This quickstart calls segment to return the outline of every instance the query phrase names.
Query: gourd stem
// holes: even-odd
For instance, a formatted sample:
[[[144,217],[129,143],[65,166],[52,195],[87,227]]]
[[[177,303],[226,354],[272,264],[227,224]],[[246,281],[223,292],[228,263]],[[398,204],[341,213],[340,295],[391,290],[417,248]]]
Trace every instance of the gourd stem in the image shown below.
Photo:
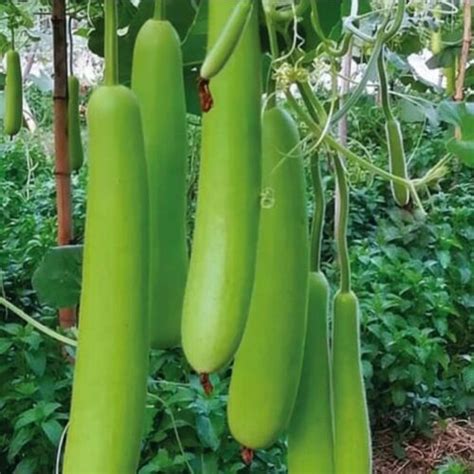
[[[323,142],[336,152],[350,160],[356,162],[365,169],[383,178],[403,185],[407,187],[411,188],[412,184],[410,180],[399,177],[379,167],[359,156],[348,148],[341,144],[330,134],[326,134],[323,139]],[[320,125],[313,121],[309,115],[303,110],[291,93],[287,91],[286,95],[288,102],[297,115],[300,120],[306,124],[315,137],[320,137],[323,131]]]
[[[319,38],[324,42],[329,42],[329,40],[325,34],[321,25],[318,8],[317,1],[318,0],[311,0],[311,22],[314,30]]]
[[[325,212],[325,200],[320,160],[319,156],[315,154],[310,165],[311,167],[311,171],[315,204],[312,227],[311,238],[311,270],[319,273],[321,264],[321,249],[322,243]]]
[[[393,23],[390,26],[385,32],[384,37],[384,42],[387,43],[391,38],[397,34],[402,24],[405,12],[406,4],[406,0],[398,0],[397,9]]]
[[[266,14],[266,20],[269,40],[270,46],[270,50],[272,58],[272,70],[273,68],[273,63],[278,59],[279,55],[279,51],[277,35],[271,18]],[[274,79],[271,77],[269,81],[270,82],[268,90],[269,97],[268,104],[269,108],[276,106],[276,85]]]
[[[336,226],[336,240],[340,269],[340,291],[346,293],[351,291],[351,272],[349,255],[347,241],[347,228],[349,209],[349,198],[348,187],[344,169],[340,157],[336,153],[334,160],[336,175],[336,191],[338,195],[336,202],[335,216]]]
[[[380,86],[380,93],[382,105],[383,112],[385,117],[387,121],[393,121],[395,117],[394,116],[391,108],[389,87],[386,72],[386,67],[384,58],[384,54],[383,49],[379,56],[377,64]]]
[[[118,51],[117,28],[117,0],[105,0],[105,49],[104,47],[105,55],[105,84],[108,86],[116,85],[118,82]]]
[[[157,20],[165,20],[166,12],[166,4],[165,0],[155,0],[154,19]]]
[[[265,9],[267,14],[275,21],[280,22],[286,22],[290,21],[296,17],[303,15],[309,6],[309,0],[300,0],[295,6],[296,0],[293,1],[293,5],[291,7],[284,10],[277,10],[276,5],[277,2],[274,0],[267,0]]]
[[[315,94],[308,82],[302,83],[297,81],[297,86],[303,100],[313,120],[318,123],[322,123],[326,122],[327,118],[327,114],[324,107]]]

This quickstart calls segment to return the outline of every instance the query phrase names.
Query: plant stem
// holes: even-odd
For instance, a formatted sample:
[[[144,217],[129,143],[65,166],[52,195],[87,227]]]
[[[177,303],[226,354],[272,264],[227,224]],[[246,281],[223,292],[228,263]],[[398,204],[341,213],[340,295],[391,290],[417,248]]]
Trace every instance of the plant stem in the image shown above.
[[[326,202],[325,204],[324,187],[321,172],[321,165],[319,155],[315,154],[310,165],[311,167],[311,171],[315,204],[312,227],[311,238],[311,271],[320,272],[321,260],[321,251]]]
[[[337,204],[335,211],[336,231],[336,240],[340,269],[340,291],[346,293],[351,291],[351,272],[349,255],[347,241],[347,227],[349,211],[349,198],[348,187],[344,169],[340,157],[336,154],[334,157],[334,162],[337,182],[336,189],[338,195]]]
[[[360,164],[363,168],[388,180],[391,180],[409,187],[411,183],[410,181],[390,173],[382,169],[362,158],[341,144],[333,137],[329,134],[326,134],[323,140],[328,146],[341,155],[350,160],[355,161]],[[286,96],[288,101],[300,120],[302,120],[316,137],[320,137],[322,133],[321,127],[311,119],[308,114],[305,113],[291,93],[287,92]]]
[[[105,0],[105,80],[105,84],[108,86],[112,86],[118,84],[118,51],[117,28],[117,0]]]
[[[2,297],[0,297],[0,304],[25,321],[36,329],[48,336],[62,343],[73,347],[77,347],[77,341],[74,340],[60,334],[46,326],[40,323],[28,315],[19,308],[14,305]]]
[[[397,34],[402,25],[405,12],[406,4],[406,0],[398,0],[397,9],[394,21],[387,31],[385,32],[384,37],[384,43],[388,42],[391,38]]]
[[[381,30],[375,42],[371,57],[367,64],[366,70],[363,75],[359,83],[350,97],[345,101],[343,105],[334,115],[331,122],[333,124],[337,123],[350,109],[351,107],[355,105],[364,91],[375,67],[384,43],[384,38]]]
[[[318,123],[322,123],[326,122],[327,118],[327,114],[323,106],[316,96],[311,88],[310,84],[308,82],[302,83],[298,82],[297,85],[302,98],[313,120]]]
[[[272,60],[271,69],[273,69],[273,63],[277,60],[279,56],[279,52],[278,41],[276,31],[272,20],[270,16],[266,14],[266,21],[269,41],[270,45],[270,49]],[[269,94],[268,107],[271,108],[276,106],[276,85],[274,80],[271,76],[269,79],[268,94]]]
[[[166,4],[165,0],[155,0],[154,19],[157,20],[165,20],[166,12]]]

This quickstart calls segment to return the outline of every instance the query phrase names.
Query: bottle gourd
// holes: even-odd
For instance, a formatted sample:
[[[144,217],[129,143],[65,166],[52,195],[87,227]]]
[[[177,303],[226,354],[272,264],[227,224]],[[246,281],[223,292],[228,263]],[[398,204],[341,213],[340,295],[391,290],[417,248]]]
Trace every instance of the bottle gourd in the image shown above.
[[[155,17],[144,24],[137,36],[133,58],[132,87],[140,102],[144,134],[149,186],[150,252],[149,290],[150,306],[150,333],[152,348],[165,349],[181,344],[181,318],[188,263],[186,235],[186,188],[187,152],[186,112],[182,57],[179,37],[170,22],[161,19],[161,14],[158,4]]]
[[[6,78],[4,103],[4,130],[7,135],[14,136],[20,131],[23,118],[23,100],[22,79],[22,75],[20,57],[18,52],[14,50],[9,50],[6,55]]]
[[[227,64],[213,80],[214,108],[203,117],[201,161],[194,240],[184,302],[182,328],[183,348],[188,360],[195,370],[203,374],[216,371],[230,362],[240,342],[247,317],[254,275],[259,212],[259,199],[261,170],[260,155],[261,144],[260,121],[261,79],[260,50],[258,30],[258,9],[254,8],[240,40]],[[215,44],[235,5],[235,1],[209,0],[209,49]]]
[[[133,474],[137,470],[144,420],[148,366],[148,202],[145,155],[140,113],[138,102],[132,91],[117,84],[116,51],[116,0],[106,0],[106,85],[100,87],[92,94],[88,109],[89,151],[90,157],[82,291],[77,360],[75,367],[70,422],[65,453],[63,474]]]
[[[82,166],[84,160],[84,156],[82,143],[79,107],[79,98],[80,86],[78,78],[72,74],[68,79],[68,119],[67,123],[68,135],[68,145],[70,166],[72,171],[78,171]]]
[[[311,166],[315,199],[315,208],[313,216],[311,270],[309,281],[309,293],[308,316],[303,367],[298,391],[298,395],[288,432],[288,468],[290,474],[334,474],[334,438],[329,331],[328,325],[330,292],[329,285],[320,265],[325,209],[324,192],[319,159],[315,157]]]
[[[340,474],[370,474],[372,470],[372,459],[370,430],[362,368],[360,348],[359,309],[358,300],[351,288],[351,272],[347,244],[347,224],[349,208],[348,188],[342,163],[339,157],[335,157],[335,166],[337,181],[336,224],[336,239],[341,272],[341,284],[333,303],[332,372],[333,376],[335,435],[334,453],[335,473]]]
[[[296,124],[288,112],[278,106],[264,112],[263,123],[263,154],[262,200],[255,279],[249,315],[243,339],[235,358],[229,392],[228,417],[230,430],[235,439],[247,448],[256,449],[267,447],[274,443],[287,427],[294,405],[301,373],[306,325],[309,265],[305,186],[303,159],[298,145],[300,140]]]

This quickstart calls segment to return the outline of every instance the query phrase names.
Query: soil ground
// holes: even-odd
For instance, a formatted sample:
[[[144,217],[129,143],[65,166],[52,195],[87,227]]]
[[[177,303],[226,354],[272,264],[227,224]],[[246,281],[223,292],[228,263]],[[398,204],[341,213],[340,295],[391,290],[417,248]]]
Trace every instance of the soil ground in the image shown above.
[[[433,434],[431,438],[421,437],[402,443],[406,455],[402,458],[397,458],[394,453],[393,444],[394,440],[389,430],[381,431],[375,435],[377,441],[374,447],[375,463],[374,470],[375,474],[432,474],[438,468],[450,460],[456,461],[465,467],[465,470],[443,471],[447,474],[450,472],[463,474],[468,473],[474,473],[474,419],[468,420],[457,420],[451,419],[436,424],[433,430]]]

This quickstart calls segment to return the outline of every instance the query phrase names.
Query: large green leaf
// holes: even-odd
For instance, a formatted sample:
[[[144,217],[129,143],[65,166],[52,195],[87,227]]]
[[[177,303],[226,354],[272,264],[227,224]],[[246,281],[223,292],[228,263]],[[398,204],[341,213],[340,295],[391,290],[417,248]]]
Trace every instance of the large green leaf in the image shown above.
[[[39,299],[41,303],[56,308],[62,308],[74,306],[79,303],[81,288],[82,260],[82,255],[83,247],[78,245],[51,248],[46,254],[43,260],[35,272],[32,279],[33,287],[38,294]]]
[[[118,42],[119,54],[119,82],[126,85],[130,85],[133,53],[134,46],[137,35],[140,29],[145,22],[153,16],[154,4],[154,0],[142,0],[137,8],[132,5],[131,0],[120,0],[121,4],[119,10],[119,26],[121,30],[125,31],[125,34],[119,36]],[[191,0],[167,0],[166,10],[168,19],[176,29],[181,39],[185,40],[196,15],[196,11]],[[93,19],[93,24],[94,28],[89,35],[89,49],[94,53],[102,57],[104,54],[104,19],[102,15]]]
[[[452,102],[446,101],[440,104],[439,110],[440,118],[445,121],[460,128],[461,136],[458,140],[454,138],[447,143],[447,150],[454,154],[465,164],[470,167],[474,167],[474,103]]]

